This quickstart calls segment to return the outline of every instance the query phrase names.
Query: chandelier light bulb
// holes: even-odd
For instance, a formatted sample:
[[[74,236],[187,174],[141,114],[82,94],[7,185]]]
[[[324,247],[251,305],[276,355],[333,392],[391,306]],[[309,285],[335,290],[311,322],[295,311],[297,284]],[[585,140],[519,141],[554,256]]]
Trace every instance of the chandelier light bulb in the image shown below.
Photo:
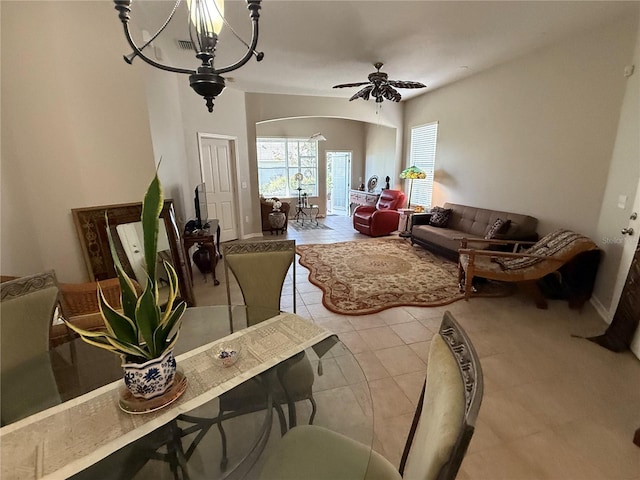
[[[190,19],[192,23],[199,35],[212,36],[212,34],[219,35],[224,24],[224,0],[187,0],[187,6],[190,13]]]

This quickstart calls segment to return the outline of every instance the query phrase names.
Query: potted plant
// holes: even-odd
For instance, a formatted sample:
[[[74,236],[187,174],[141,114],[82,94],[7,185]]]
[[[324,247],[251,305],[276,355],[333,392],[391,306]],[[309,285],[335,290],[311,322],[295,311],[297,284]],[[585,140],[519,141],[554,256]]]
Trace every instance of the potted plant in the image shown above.
[[[163,204],[162,188],[157,173],[148,188],[144,198],[141,217],[143,234],[144,254],[147,276],[145,289],[136,288],[136,283],[125,273],[116,251],[111,232],[107,229],[110,248],[120,285],[122,298],[122,313],[108,304],[100,287],[97,292],[100,308],[106,331],[86,331],[65,320],[66,325],[77,333],[87,343],[113,352],[121,356],[123,361],[125,385],[135,397],[148,399],[162,395],[170,388],[175,377],[176,363],[173,354],[173,348],[177,340],[186,303],[177,300],[178,282],[176,271],[169,262],[162,262],[168,274],[168,299],[160,298],[156,273],[159,218]]]

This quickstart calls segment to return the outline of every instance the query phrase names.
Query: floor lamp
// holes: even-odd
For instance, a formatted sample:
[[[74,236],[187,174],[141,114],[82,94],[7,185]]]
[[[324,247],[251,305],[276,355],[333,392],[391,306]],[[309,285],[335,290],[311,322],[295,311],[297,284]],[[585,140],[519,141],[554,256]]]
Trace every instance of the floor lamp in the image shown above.
[[[413,181],[416,179],[425,179],[427,174],[416,166],[410,166],[401,172],[400,177],[402,179],[409,179],[410,183],[407,208],[404,212],[405,218],[405,226],[404,231],[400,233],[400,236],[404,238],[410,237],[411,234],[409,230],[409,221],[412,211],[410,210]]]
[[[407,208],[410,208],[412,191],[413,180],[418,179],[425,179],[427,175],[424,171],[415,166],[410,166],[401,172],[400,177],[402,179],[410,179],[410,185],[408,199],[408,203]]]

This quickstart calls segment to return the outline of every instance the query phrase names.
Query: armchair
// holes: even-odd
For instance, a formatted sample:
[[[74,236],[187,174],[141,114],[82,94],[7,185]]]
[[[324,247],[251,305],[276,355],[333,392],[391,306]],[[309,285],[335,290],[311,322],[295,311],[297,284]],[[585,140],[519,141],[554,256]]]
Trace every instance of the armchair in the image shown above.
[[[261,217],[262,231],[269,231],[273,230],[269,221],[269,215],[273,210],[273,205],[264,201],[266,199],[262,198],[260,200],[261,213]],[[276,197],[270,197],[282,202],[281,211],[285,213],[285,223],[284,230],[286,230],[288,225],[288,217],[290,210],[291,206],[289,202],[283,201]]]
[[[397,210],[404,205],[405,195],[402,191],[396,190],[383,190],[377,203],[376,206],[362,205],[357,207],[353,215],[353,224],[355,229],[361,233],[374,237],[388,235],[392,232],[398,229],[399,218],[400,214]]]

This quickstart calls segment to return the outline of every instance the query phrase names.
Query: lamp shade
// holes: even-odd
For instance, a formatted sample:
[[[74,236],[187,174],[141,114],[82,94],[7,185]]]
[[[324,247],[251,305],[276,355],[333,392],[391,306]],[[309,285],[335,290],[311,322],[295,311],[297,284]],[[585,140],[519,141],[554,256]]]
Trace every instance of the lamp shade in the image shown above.
[[[408,203],[407,208],[410,208],[411,204],[411,199],[413,180],[418,179],[425,179],[427,176],[427,174],[416,166],[410,166],[401,172],[400,177],[402,179],[406,179],[410,180],[409,192],[408,199]]]
[[[321,133],[319,132],[314,134],[308,139],[311,141],[315,140],[316,141],[325,141],[327,140],[325,136]]]
[[[400,177],[402,179],[425,179],[427,176],[425,172],[415,166],[410,166],[401,172]]]

